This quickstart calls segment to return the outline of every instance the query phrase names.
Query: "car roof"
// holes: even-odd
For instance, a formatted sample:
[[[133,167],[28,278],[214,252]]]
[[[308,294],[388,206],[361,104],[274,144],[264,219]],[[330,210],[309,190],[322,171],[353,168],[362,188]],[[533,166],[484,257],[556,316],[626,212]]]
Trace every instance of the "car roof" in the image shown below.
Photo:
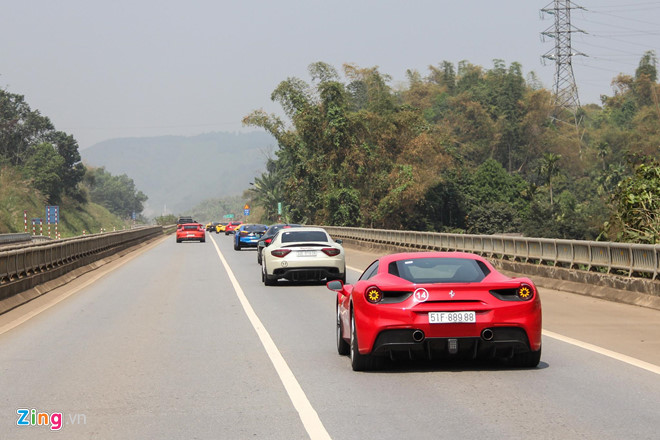
[[[298,234],[308,232],[321,232],[325,233],[328,237],[328,241],[330,242],[334,241],[330,235],[325,229],[318,227],[297,227],[293,228],[286,228],[279,229],[276,233],[274,237],[279,237],[283,234],[288,234],[293,233]],[[304,241],[310,241],[308,240],[301,240]]]
[[[428,252],[410,252],[389,254],[381,257],[380,262],[386,264],[395,261],[408,259],[429,258],[454,258],[476,260],[490,264],[486,259],[476,254],[465,252],[449,252],[432,251]]]
[[[296,232],[315,231],[319,231],[324,232],[329,235],[327,231],[324,229],[320,227],[314,227],[305,226],[301,227],[297,227],[286,231],[287,232],[295,231]]]

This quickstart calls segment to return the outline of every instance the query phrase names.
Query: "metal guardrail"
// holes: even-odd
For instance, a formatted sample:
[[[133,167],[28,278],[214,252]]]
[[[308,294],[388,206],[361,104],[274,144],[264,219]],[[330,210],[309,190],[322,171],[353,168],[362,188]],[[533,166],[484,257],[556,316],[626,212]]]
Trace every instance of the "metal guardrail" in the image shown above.
[[[626,271],[630,278],[637,274],[650,274],[653,279],[658,279],[660,270],[660,246],[624,243],[518,237],[514,236],[458,234],[371,229],[329,226],[323,226],[333,237],[350,239],[381,244],[400,246],[424,250],[457,251],[473,252],[493,258],[508,259],[528,263],[542,264],[575,268],[583,268],[587,270]]]
[[[0,234],[0,245],[10,244],[15,243],[22,243],[31,242],[32,238],[31,234],[25,233],[10,233],[6,234]]]
[[[163,235],[163,228],[159,226],[151,226],[123,231],[95,234],[85,236],[29,245],[23,245],[8,250],[0,251],[0,287],[24,278],[28,278],[46,273],[52,269],[64,267],[67,263],[79,261],[93,261],[103,256],[114,249],[120,250],[159,235]]]

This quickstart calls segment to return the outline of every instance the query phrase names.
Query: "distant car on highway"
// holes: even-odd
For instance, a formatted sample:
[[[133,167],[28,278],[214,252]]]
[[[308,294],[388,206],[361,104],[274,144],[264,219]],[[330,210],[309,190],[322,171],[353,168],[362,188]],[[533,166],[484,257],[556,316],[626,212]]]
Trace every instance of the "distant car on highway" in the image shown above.
[[[217,224],[215,230],[216,234],[218,234],[225,231],[225,227],[227,226],[228,222],[221,222]]]
[[[257,244],[261,236],[265,233],[267,226],[263,224],[242,224],[234,231],[234,250],[240,250],[245,247],[257,247]]]
[[[233,234],[236,228],[237,229],[244,222],[240,221],[230,221],[225,227],[225,235]]]
[[[263,251],[262,262],[262,280],[266,286],[275,285],[279,279],[284,278],[290,281],[319,281],[323,279],[346,281],[345,253],[340,240],[334,241],[324,229],[315,227],[299,227],[301,228],[282,229],[277,233],[268,247]]]
[[[205,230],[204,226],[200,223],[195,223],[191,222],[178,225],[176,232],[176,242],[179,243],[183,241],[196,241],[205,242]]]
[[[529,278],[510,278],[500,273],[484,258],[475,254],[456,252],[418,252],[386,255],[373,262],[352,286],[333,280],[326,285],[336,293],[336,336],[338,354],[350,356],[352,368],[357,371],[376,368],[383,359],[440,358],[502,358],[515,367],[534,368],[541,360],[541,304],[538,291]]]
[[[188,216],[180,216],[177,221],[177,225],[185,224],[196,223],[194,219],[192,217]]]
[[[257,244],[257,260],[258,264],[262,264],[262,253],[264,248],[269,245],[273,238],[280,229],[286,228],[301,227],[301,225],[297,224],[275,224],[270,226],[269,226],[266,232],[259,240]]]
[[[210,222],[206,224],[206,231],[209,232],[215,232],[216,230],[217,224],[218,226],[219,222]]]

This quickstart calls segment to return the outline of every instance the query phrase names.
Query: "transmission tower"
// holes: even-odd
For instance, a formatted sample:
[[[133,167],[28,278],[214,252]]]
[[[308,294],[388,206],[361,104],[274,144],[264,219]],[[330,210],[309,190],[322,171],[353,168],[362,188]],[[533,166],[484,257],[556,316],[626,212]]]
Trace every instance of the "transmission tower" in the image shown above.
[[[571,25],[570,13],[572,9],[587,9],[576,5],[571,0],[555,0],[541,10],[542,14],[549,14],[554,15],[554,25],[542,32],[542,37],[549,37],[554,39],[555,47],[542,56],[542,59],[554,60],[555,66],[554,84],[555,100],[555,109],[557,113],[563,109],[568,109],[575,117],[577,110],[580,106],[577,87],[572,66],[572,56],[587,56],[580,52],[574,51],[571,45],[571,34],[576,32],[585,33]]]

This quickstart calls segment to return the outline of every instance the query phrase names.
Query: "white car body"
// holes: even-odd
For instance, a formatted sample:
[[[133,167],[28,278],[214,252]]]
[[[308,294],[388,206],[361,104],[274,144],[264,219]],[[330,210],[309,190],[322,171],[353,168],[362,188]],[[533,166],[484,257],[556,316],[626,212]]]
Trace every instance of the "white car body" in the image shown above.
[[[323,228],[311,227],[301,227],[299,228],[289,228],[280,230],[267,247],[263,249],[262,262],[262,281],[267,285],[273,285],[279,278],[285,278],[291,281],[319,281],[323,279],[331,280],[336,279],[345,282],[346,276],[345,253],[340,241],[336,243]]]

